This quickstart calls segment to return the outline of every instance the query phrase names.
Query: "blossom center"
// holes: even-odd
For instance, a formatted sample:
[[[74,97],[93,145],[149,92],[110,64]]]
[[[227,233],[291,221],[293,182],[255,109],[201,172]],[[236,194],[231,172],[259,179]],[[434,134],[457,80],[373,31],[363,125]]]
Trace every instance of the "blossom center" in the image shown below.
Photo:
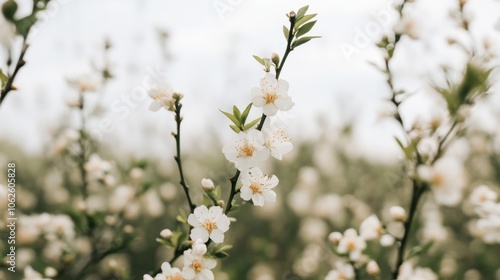
[[[193,261],[192,267],[196,272],[200,272],[203,268],[202,264],[199,262],[195,260],[196,261]]]
[[[178,274],[175,275],[169,276],[168,275],[167,280],[183,280],[182,276]]]
[[[213,231],[212,230],[217,228],[217,227],[216,223],[210,220],[206,220],[203,224],[204,228],[209,232]]]
[[[262,193],[262,186],[260,184],[256,183],[252,183],[250,186],[250,188],[253,192],[254,193]]]
[[[443,176],[439,174],[435,174],[431,179],[431,184],[435,186],[437,186],[442,185],[442,184],[444,180]]]
[[[153,99],[156,100],[169,99],[169,95],[167,91],[163,90],[160,90],[158,93]]]
[[[352,241],[349,241],[347,244],[347,246],[348,250],[352,251],[352,250],[356,249],[357,245],[356,247],[356,242]]]
[[[244,145],[239,148],[239,155],[241,156],[250,157],[252,156],[255,149],[254,147],[246,143]]]
[[[265,92],[264,98],[266,102],[266,104],[274,103],[274,102],[278,97],[278,95],[276,93],[272,92],[267,92],[266,94]]]

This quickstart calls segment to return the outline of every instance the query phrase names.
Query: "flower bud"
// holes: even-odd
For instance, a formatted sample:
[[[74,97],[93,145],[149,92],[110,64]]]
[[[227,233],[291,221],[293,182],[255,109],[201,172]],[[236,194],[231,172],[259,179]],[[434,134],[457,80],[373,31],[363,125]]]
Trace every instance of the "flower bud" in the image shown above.
[[[207,248],[205,244],[199,239],[195,241],[192,246],[192,250],[194,254],[202,256],[203,255],[207,253]]]
[[[394,237],[389,234],[385,234],[381,236],[380,241],[381,246],[386,247],[392,246],[395,242],[395,241]]]
[[[217,200],[217,206],[219,206],[223,208],[225,207],[225,202],[223,200],[219,200],[218,202]]]
[[[201,184],[204,191],[208,193],[208,192],[212,192],[215,188],[215,186],[212,180],[205,178],[204,177],[201,181]]]
[[[14,17],[18,9],[18,4],[13,0],[7,0],[2,6],[2,12],[6,20],[13,22],[14,21]]]
[[[392,206],[389,210],[389,214],[391,219],[398,222],[405,222],[407,218],[406,210],[400,206]]]
[[[366,272],[367,270],[368,275],[372,276],[376,276],[380,274],[380,269],[377,263],[373,260],[372,260],[367,264],[366,268]]]
[[[291,18],[292,18],[296,17],[296,13],[293,11],[292,11],[287,15]]]
[[[279,65],[280,59],[279,55],[275,53],[273,53],[271,57],[271,61],[277,66]]]
[[[338,245],[338,244],[343,237],[342,233],[338,232],[333,232],[329,234],[328,238],[330,242],[334,245]]]
[[[160,236],[165,239],[169,239],[171,238],[173,234],[171,230],[169,229],[164,229],[160,232]]]
[[[58,271],[55,268],[51,267],[46,267],[44,273],[46,277],[53,278],[57,276],[58,275]]]
[[[132,234],[134,231],[134,227],[131,225],[125,225],[123,228],[123,232],[127,234]]]

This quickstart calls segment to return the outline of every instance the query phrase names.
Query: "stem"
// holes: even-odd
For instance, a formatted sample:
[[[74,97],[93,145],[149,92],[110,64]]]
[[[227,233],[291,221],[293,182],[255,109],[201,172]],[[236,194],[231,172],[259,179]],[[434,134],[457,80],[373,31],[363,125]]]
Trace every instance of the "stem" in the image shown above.
[[[24,59],[24,57],[26,53],[29,46],[27,43],[27,39],[26,36],[23,40],[21,51],[15,67],[13,72],[9,77],[5,85],[1,91],[0,94],[0,106],[10,91],[15,90],[15,88],[13,85],[15,79],[20,70],[26,63]]]
[[[277,81],[278,80],[287,58],[289,54],[292,50],[292,43],[294,36],[295,16],[290,16],[290,25],[289,32],[286,49],[282,59],[279,65],[276,69],[276,73],[275,77]],[[226,207],[225,214],[229,213],[232,207],[232,203],[235,195],[237,192],[236,187],[241,171],[237,170],[234,176],[230,180],[231,185],[231,189]],[[263,113],[260,122],[256,129],[259,131],[261,131],[264,125],[267,116]]]
[[[174,158],[177,164],[180,176],[180,183],[185,193],[189,206],[191,213],[193,212],[196,206],[192,201],[191,197],[189,193],[189,188],[186,182],[183,170],[181,156],[181,144],[180,137],[181,129],[180,131],[182,119],[181,114],[182,105],[180,102],[180,98],[176,98],[174,106],[175,118],[177,131],[173,135],[176,141],[176,150],[177,154]]]
[[[80,152],[79,159],[79,166],[82,183],[82,194],[85,200],[88,196],[88,187],[87,172],[85,168],[85,164],[87,160],[85,152],[85,139],[86,135],[85,128],[86,122],[84,108],[85,104],[84,103],[84,93],[81,91],[79,101],[79,110],[81,122],[81,127],[79,133],[80,134],[79,143]]]
[[[401,241],[400,245],[398,249],[397,259],[395,268],[393,272],[393,279],[397,279],[399,275],[399,270],[404,260],[404,256],[405,250],[407,245],[411,230],[412,223],[416,213],[418,204],[420,199],[423,192],[422,188],[418,184],[417,180],[412,178],[412,195],[411,202],[409,210],[408,220],[404,224],[404,235]]]
[[[432,163],[435,163],[440,157],[441,156],[444,149],[444,145],[454,130],[457,126],[459,121],[455,120],[450,128],[447,132],[439,142],[437,151],[436,155],[432,161]]]

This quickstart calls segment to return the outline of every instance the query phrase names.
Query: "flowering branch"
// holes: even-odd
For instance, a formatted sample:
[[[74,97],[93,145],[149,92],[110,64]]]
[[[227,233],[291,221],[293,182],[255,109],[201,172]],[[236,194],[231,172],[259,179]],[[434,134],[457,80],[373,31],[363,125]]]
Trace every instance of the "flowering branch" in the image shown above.
[[[192,201],[189,191],[189,188],[187,184],[185,179],[182,165],[181,154],[181,148],[180,133],[181,123],[183,119],[181,115],[182,104],[180,102],[181,97],[182,96],[178,95],[173,98],[175,99],[173,109],[175,114],[176,128],[176,132],[171,134],[174,136],[176,143],[176,155],[174,158],[177,164],[180,176],[180,183],[185,193],[189,206],[191,212],[193,212],[196,206]]]
[[[13,86],[13,84],[15,79],[17,75],[21,69],[26,63],[24,59],[24,57],[29,46],[26,41],[28,39],[24,38],[23,37],[23,41],[21,50],[17,63],[13,72],[8,78],[5,84],[0,93],[0,106],[10,91],[17,89]]]

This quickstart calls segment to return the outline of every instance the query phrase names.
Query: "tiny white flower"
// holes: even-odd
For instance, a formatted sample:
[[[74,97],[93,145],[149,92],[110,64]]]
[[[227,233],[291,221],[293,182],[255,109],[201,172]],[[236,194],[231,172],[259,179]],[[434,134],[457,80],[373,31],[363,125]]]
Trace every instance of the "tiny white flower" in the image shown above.
[[[241,174],[241,178],[242,186],[240,190],[240,195],[243,200],[247,201],[251,200],[255,206],[263,206],[265,202],[276,202],[276,193],[272,190],[278,185],[279,181],[278,178],[274,175],[271,177],[265,176],[259,168],[255,167],[246,171]]]
[[[360,226],[360,235],[366,240],[372,240],[378,238],[383,232],[383,227],[379,219],[378,219],[376,215],[371,215],[363,221]]]
[[[379,266],[376,261],[372,260],[370,261],[369,261],[366,267],[366,272],[367,270],[368,275],[374,276],[379,275],[381,271]]]
[[[92,179],[103,179],[104,175],[111,170],[111,165],[108,161],[102,160],[98,154],[92,154],[89,159],[85,164],[84,167],[87,172],[88,177]]]
[[[274,128],[264,128],[263,131],[265,138],[265,146],[270,150],[271,156],[279,160],[282,160],[283,155],[289,152],[293,149],[293,145],[288,137],[284,134],[284,130],[280,128],[276,127]]]
[[[149,90],[148,89],[148,94],[153,100],[149,106],[149,110],[154,111],[158,111],[163,107],[168,110],[172,108],[174,104],[175,100],[173,96],[174,96],[174,92],[170,85],[164,82],[158,82],[153,84]]]
[[[209,209],[203,204],[195,209],[193,214],[190,214],[188,218],[188,222],[193,228],[190,235],[191,239],[194,240],[200,239],[203,242],[207,242],[209,238],[216,243],[222,243],[224,240],[224,233],[229,229],[230,221],[228,217],[223,213],[223,209],[218,206],[214,206]]]
[[[206,254],[208,250],[206,245],[201,239],[197,239],[192,245],[192,253],[198,255],[202,256]]]
[[[389,210],[389,215],[392,220],[399,222],[405,222],[407,218],[406,210],[403,207],[399,206],[392,206]]]
[[[366,247],[366,243],[364,239],[358,235],[355,229],[351,228],[345,231],[343,237],[339,242],[337,249],[338,252],[342,254],[349,254],[349,258],[352,260],[356,260],[360,257],[362,252]]]
[[[205,178],[204,177],[201,181],[201,183],[202,187],[205,192],[210,192],[214,190],[215,188],[215,186],[212,180]]]
[[[164,229],[160,232],[160,236],[165,239],[169,239],[171,238],[173,234],[171,230],[169,229]]]
[[[181,270],[179,268],[173,267],[168,262],[164,262],[161,266],[162,273],[157,275],[154,279],[155,280],[184,280],[184,279],[181,274]]]
[[[261,79],[261,84],[260,88],[252,88],[252,94],[253,96],[252,101],[253,105],[257,107],[263,107],[263,111],[265,115],[270,116],[274,116],[278,111],[287,111],[291,109],[294,105],[294,103],[287,93],[289,86],[288,82],[284,80],[277,80],[272,74],[268,73],[265,78]]]
[[[398,280],[436,280],[438,279],[437,275],[431,270],[432,269],[419,267],[415,268],[411,265],[411,263],[406,262],[401,265]]]
[[[330,271],[325,278],[325,280],[345,280],[354,278],[355,274],[354,268],[349,263],[337,262],[335,266],[337,267],[335,269]]]
[[[238,170],[243,171],[247,169],[255,166],[259,163],[264,161],[268,158],[269,154],[269,150],[265,146],[265,142],[264,138],[263,133],[259,131],[254,129],[247,132],[241,132],[237,135],[237,139],[232,143],[224,146],[223,151],[227,160],[234,163]]]
[[[391,235],[389,234],[385,234],[381,236],[380,241],[381,246],[386,247],[392,246],[395,242],[395,238]]]
[[[201,255],[193,253],[192,249],[187,249],[189,250],[184,251],[184,267],[181,274],[184,279],[189,280],[214,280],[214,275],[212,271],[211,271],[217,264],[216,260],[212,259],[205,258]]]
[[[475,205],[479,205],[488,202],[494,202],[496,201],[498,196],[497,193],[487,186],[483,185],[476,187],[471,194],[469,198],[471,202]]]
[[[338,232],[333,232],[329,234],[328,238],[330,242],[334,245],[338,245],[338,244],[343,237],[342,233]]]
[[[433,193],[437,203],[448,206],[455,206],[462,200],[462,192],[466,185],[465,172],[463,165],[455,159],[449,158],[441,158],[432,166],[420,166],[417,171],[420,178],[429,183],[431,189]]]

